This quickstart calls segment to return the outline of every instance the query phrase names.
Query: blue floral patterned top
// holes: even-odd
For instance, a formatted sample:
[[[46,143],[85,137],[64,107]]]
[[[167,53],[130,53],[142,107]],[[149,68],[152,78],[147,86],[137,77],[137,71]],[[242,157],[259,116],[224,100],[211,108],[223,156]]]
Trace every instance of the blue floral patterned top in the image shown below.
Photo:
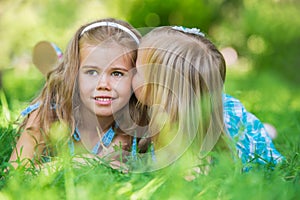
[[[227,94],[223,94],[224,117],[224,121],[227,135],[234,141],[236,150],[238,155],[241,159],[243,163],[255,163],[266,164],[268,163],[277,164],[283,160],[284,158],[276,149],[262,122],[255,116],[247,111],[240,101]]]

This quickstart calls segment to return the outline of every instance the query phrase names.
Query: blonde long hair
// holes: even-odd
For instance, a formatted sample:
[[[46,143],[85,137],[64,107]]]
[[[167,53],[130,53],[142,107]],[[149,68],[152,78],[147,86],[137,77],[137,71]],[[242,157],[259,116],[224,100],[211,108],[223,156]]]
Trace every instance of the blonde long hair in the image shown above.
[[[80,51],[83,45],[86,44],[96,46],[107,40],[111,40],[123,46],[131,51],[130,55],[132,60],[132,65],[135,66],[135,61],[137,54],[138,43],[132,36],[120,29],[110,26],[102,26],[91,29],[81,35],[83,29],[91,24],[98,22],[113,22],[128,28],[135,34],[139,40],[142,36],[128,23],[124,21],[111,18],[104,19],[95,21],[82,26],[78,29],[68,45],[64,54],[63,59],[55,69],[48,73],[46,82],[40,94],[32,103],[41,102],[41,104],[37,111],[38,112],[37,116],[40,122],[39,127],[43,132],[48,133],[51,125],[54,121],[58,121],[66,123],[70,128],[71,133],[73,133],[75,128],[74,109],[79,103],[79,97],[76,91],[77,89],[77,77],[80,65]],[[136,100],[134,94],[130,100],[130,105],[136,105]],[[21,126],[21,128],[25,126],[28,119],[27,117]],[[53,107],[54,105],[56,109],[49,109]],[[139,114],[135,115],[139,117]]]
[[[172,27],[160,27],[154,29],[143,37],[138,53],[139,66],[144,67],[143,74],[146,85],[142,88],[140,102],[146,102],[151,105],[149,110],[150,114],[150,123],[149,125],[155,146],[157,150],[173,144],[175,148],[183,148],[176,154],[181,154],[192,144],[192,149],[197,151],[206,152],[210,151],[217,141],[223,128],[223,117],[222,92],[226,69],[224,58],[214,45],[205,37],[172,29]],[[162,144],[167,137],[167,144]],[[160,124],[165,120],[165,125]]]

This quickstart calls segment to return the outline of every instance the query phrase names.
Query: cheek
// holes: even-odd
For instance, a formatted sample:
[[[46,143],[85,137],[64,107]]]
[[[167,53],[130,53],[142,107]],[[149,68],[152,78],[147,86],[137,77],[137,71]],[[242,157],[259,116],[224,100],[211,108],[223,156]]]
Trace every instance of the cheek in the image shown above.
[[[84,76],[79,76],[78,81],[78,90],[80,97],[81,101],[82,100],[88,97],[92,96],[95,91],[96,86],[95,82],[98,82],[92,78],[87,78]]]
[[[85,86],[86,88],[85,82],[81,76],[79,74],[78,81],[78,89],[81,94],[82,92],[83,91],[84,91]]]
[[[122,98],[122,101],[124,101],[128,100],[128,102],[132,94],[132,80],[131,78],[127,80],[124,80],[115,84],[114,83],[114,90],[120,95],[118,96]]]
[[[140,102],[141,100],[141,88],[137,88],[139,89],[134,90],[134,93],[136,97]]]
[[[132,86],[134,93],[138,100],[141,100],[141,93],[143,85],[143,81],[141,80],[140,75],[139,77],[136,73],[136,76],[135,74],[132,80]]]
[[[85,75],[81,74],[80,74],[78,79],[79,89],[82,91],[90,89],[95,89],[97,87],[98,79],[95,77],[89,77]]]

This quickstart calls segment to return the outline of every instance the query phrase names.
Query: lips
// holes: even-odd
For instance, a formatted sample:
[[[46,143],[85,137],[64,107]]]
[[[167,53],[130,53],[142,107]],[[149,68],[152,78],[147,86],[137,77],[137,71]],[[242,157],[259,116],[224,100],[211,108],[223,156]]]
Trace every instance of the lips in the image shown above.
[[[109,96],[99,96],[92,98],[94,99],[96,104],[101,105],[110,105],[114,99],[115,98],[113,98]]]

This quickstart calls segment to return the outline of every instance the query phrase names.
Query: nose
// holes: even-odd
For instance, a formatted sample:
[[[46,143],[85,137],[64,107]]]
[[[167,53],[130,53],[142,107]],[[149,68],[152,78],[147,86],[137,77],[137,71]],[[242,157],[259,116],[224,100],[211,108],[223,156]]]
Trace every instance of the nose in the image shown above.
[[[98,84],[97,86],[97,90],[110,90],[111,88],[110,83],[109,76],[105,75],[107,74],[102,74],[99,78]]]

